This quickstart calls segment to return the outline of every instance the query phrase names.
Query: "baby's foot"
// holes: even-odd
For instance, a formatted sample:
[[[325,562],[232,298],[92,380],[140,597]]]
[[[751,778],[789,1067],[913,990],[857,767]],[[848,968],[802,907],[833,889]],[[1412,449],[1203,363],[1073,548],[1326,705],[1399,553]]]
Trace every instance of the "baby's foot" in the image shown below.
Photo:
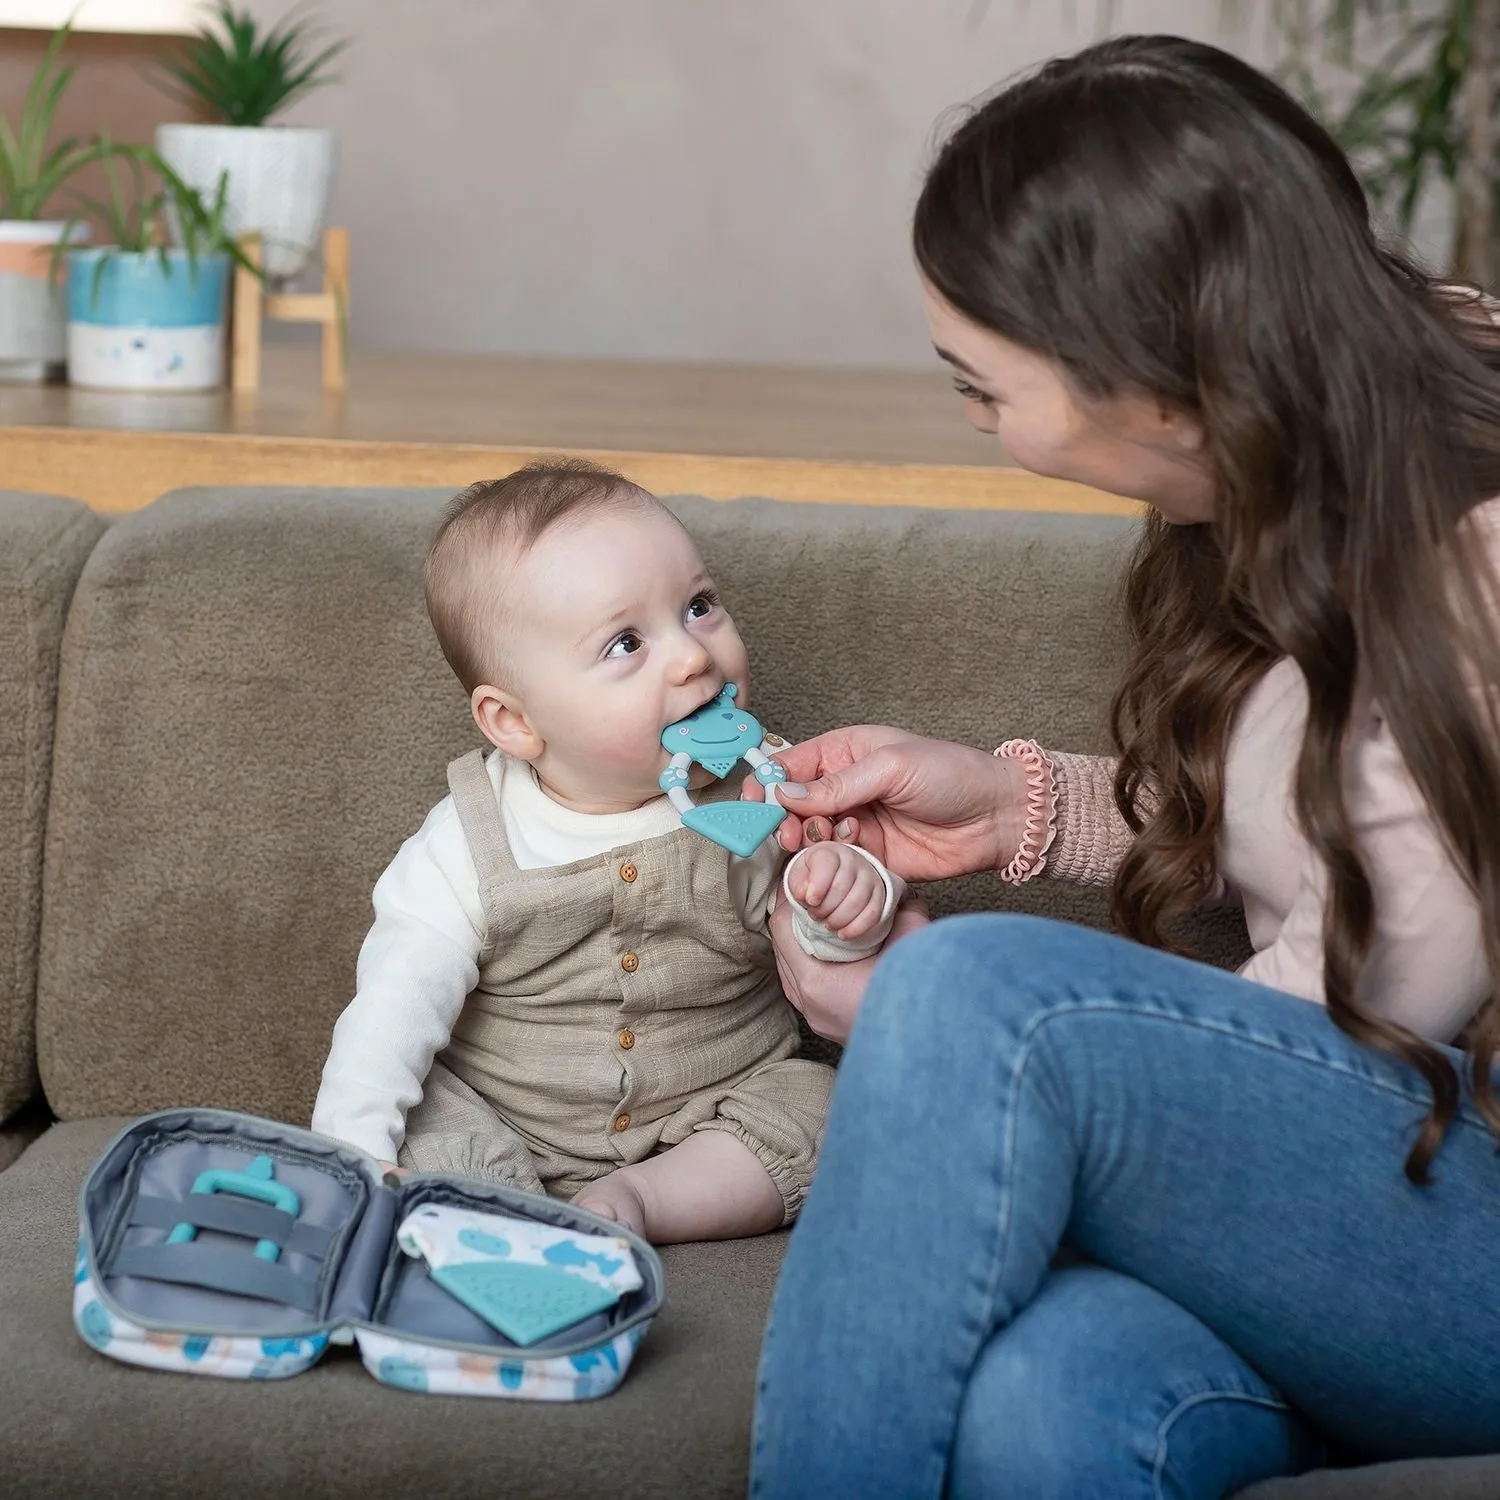
[[[639,1188],[631,1179],[626,1168],[620,1168],[586,1187],[573,1200],[578,1206],[619,1223],[639,1235],[646,1236],[646,1209],[644,1199]]]

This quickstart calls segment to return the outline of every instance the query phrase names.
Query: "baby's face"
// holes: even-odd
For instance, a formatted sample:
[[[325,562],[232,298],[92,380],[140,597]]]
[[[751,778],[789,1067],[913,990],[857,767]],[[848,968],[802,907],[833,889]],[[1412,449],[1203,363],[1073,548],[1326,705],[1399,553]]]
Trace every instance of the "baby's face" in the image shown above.
[[[746,650],[690,537],[671,516],[651,509],[630,507],[589,513],[544,535],[520,563],[511,592],[511,654],[526,715],[546,746],[533,763],[544,784],[571,801],[635,806],[659,793],[657,779],[669,759],[659,743],[662,729],[711,700],[727,681],[737,684],[741,704],[749,697]]]

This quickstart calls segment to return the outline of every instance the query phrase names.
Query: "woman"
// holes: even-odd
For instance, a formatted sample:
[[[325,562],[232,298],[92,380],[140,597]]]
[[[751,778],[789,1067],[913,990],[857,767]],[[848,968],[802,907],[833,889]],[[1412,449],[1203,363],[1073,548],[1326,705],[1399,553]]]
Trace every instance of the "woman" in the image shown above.
[[[914,243],[934,338],[976,423],[1029,469],[1144,500],[1151,509],[1127,585],[1132,654],[1113,707],[1118,759],[1092,761],[1013,740],[994,755],[880,728],[843,729],[785,754],[792,779],[812,784],[782,838],[853,837],[918,882],[977,870],[1111,882],[1115,923],[1135,941],[1003,915],[946,920],[905,937],[876,967],[804,965],[782,944],[786,986],[820,1032],[849,1038],[817,1182],[790,1248],[766,1341],[753,1464],[755,1496],[1211,1497],[1330,1460],[1500,1450],[1500,1177],[1490,1076],[1500,1019],[1492,994],[1500,946],[1500,653],[1492,561],[1500,538],[1500,381],[1490,368],[1490,326],[1474,296],[1437,287],[1374,240],[1362,191],[1334,143],[1282,90],[1231,55],[1175,38],[1125,38],[1053,63],[974,110],[942,148],[916,208]],[[1161,951],[1172,915],[1220,895],[1243,902],[1255,953],[1239,977]]]

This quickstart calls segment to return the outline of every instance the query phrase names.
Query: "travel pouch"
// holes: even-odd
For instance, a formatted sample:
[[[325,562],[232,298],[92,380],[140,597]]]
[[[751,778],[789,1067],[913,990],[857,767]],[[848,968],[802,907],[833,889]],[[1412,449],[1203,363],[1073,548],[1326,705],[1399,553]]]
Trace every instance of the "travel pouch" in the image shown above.
[[[73,1308],[79,1336],[100,1352],[130,1364],[230,1378],[273,1379],[302,1374],[332,1342],[356,1344],[366,1369],[382,1383],[409,1391],[566,1401],[596,1398],[618,1387],[665,1296],[660,1258],[645,1241],[607,1219],[541,1195],[455,1176],[428,1173],[387,1180],[375,1160],[326,1136],[251,1115],[184,1107],[144,1116],[121,1131],[91,1170],[82,1188]]]

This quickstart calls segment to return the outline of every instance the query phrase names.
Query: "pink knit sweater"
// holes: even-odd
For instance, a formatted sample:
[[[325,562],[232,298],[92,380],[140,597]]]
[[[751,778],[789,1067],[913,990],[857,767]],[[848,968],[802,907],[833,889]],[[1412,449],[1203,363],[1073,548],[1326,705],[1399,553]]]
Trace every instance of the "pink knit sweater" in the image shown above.
[[[1344,791],[1359,851],[1374,889],[1378,936],[1360,983],[1360,998],[1374,1010],[1435,1041],[1452,1042],[1490,992],[1477,898],[1453,863],[1438,829],[1401,756],[1377,705],[1367,704],[1351,726]],[[1327,872],[1306,844],[1293,809],[1295,768],[1307,711],[1306,683],[1295,664],[1285,659],[1273,666],[1240,708],[1226,757],[1224,818],[1217,848],[1217,869],[1229,896],[1242,900],[1254,954],[1239,972],[1251,980],[1322,1003],[1322,929]],[[1056,830],[1043,872],[1045,876],[1101,885],[1109,881],[1132,837],[1113,802],[1113,759],[1046,752],[1054,767]]]

